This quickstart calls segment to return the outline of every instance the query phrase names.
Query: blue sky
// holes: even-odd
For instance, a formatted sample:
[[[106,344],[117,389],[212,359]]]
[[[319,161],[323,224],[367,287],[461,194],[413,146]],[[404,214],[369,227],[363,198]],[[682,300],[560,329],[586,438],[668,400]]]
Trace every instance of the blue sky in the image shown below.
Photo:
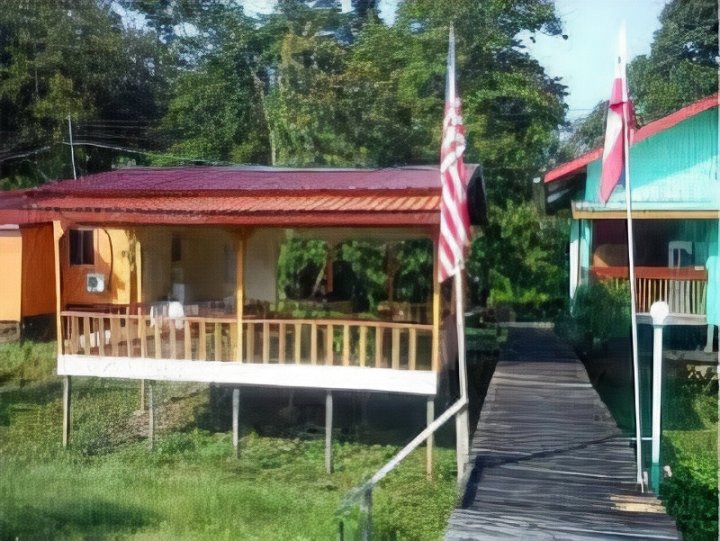
[[[566,101],[569,107],[569,118],[573,119],[587,114],[600,101],[609,95],[614,69],[617,46],[617,35],[621,22],[625,19],[627,32],[628,61],[640,54],[648,54],[654,33],[659,27],[658,17],[668,0],[555,0],[556,11],[563,22],[564,31],[568,39],[538,35],[534,44],[526,40],[529,49],[551,76],[561,77],[568,90]],[[245,0],[245,7],[250,12],[269,12],[274,4],[274,0]],[[391,23],[398,0],[379,0],[380,16]],[[351,0],[340,0],[344,7],[349,7]]]
[[[556,12],[562,20],[567,40],[540,35],[536,36],[537,44],[528,43],[528,48],[550,75],[561,77],[569,92],[566,101],[569,107],[569,118],[575,118],[586,115],[599,101],[608,97],[614,72],[618,29],[624,19],[626,24],[627,32],[628,62],[637,55],[648,54],[654,33],[660,26],[658,18],[668,0],[555,0]]]

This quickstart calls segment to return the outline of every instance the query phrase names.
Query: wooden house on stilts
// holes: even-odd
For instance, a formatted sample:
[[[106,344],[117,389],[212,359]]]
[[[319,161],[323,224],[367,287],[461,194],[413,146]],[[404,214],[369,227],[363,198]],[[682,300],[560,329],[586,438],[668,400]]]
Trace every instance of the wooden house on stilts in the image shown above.
[[[354,238],[384,241],[427,238],[437,263],[441,187],[438,167],[414,167],[383,169],[286,169],[255,167],[184,167],[180,168],[130,168],[50,183],[37,188],[6,193],[0,199],[0,219],[16,250],[0,252],[0,269],[13,266],[17,306],[10,319],[52,313],[57,331],[57,372],[68,381],[75,376],[220,383],[235,386],[243,385],[412,394],[427,397],[430,405],[437,391],[440,371],[441,297],[437,283],[426,303],[386,303],[385,311],[372,315],[354,313],[348,303],[336,303],[332,317],[296,317],[278,302],[277,269],[281,244],[289,237],[319,239],[335,245]],[[481,220],[485,196],[478,169],[469,166],[472,215]],[[69,431],[69,402],[65,403],[65,439]]]

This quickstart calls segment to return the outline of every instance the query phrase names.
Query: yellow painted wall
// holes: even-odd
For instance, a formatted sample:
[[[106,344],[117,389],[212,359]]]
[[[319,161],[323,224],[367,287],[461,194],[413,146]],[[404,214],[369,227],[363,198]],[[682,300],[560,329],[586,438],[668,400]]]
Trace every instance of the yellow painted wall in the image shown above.
[[[61,241],[62,291],[62,299],[65,306],[73,304],[90,304],[99,303],[128,304],[134,300],[130,297],[132,280],[130,256],[130,243],[128,231],[123,229],[94,228],[94,236],[95,256],[93,265],[70,265],[69,248],[69,228],[65,233]],[[91,293],[86,291],[86,276],[89,272],[105,274],[106,280],[106,290],[101,293]]]
[[[164,227],[145,227],[136,229],[137,237],[142,246],[142,290],[143,302],[149,303],[164,299],[171,295],[173,282],[185,284],[185,303],[219,300],[234,294],[234,271],[230,276],[226,276],[226,250],[233,257],[233,237],[226,230],[216,228]],[[173,236],[179,236],[181,244],[181,261],[171,262],[171,250]]]
[[[169,293],[171,286],[170,262],[171,256],[171,242],[172,234],[170,228],[144,227],[136,229],[136,234],[141,244],[142,250],[142,263],[141,267],[142,279],[142,302],[149,303],[165,298]]]
[[[21,290],[22,268],[22,239],[20,230],[0,230],[0,321],[20,321],[21,315]]]
[[[54,239],[52,224],[34,227],[25,227],[21,229],[23,246],[22,253],[22,317],[55,313],[55,299]]]
[[[277,302],[277,266],[281,244],[285,238],[284,230],[276,228],[256,229],[248,239],[245,262],[245,299],[249,301],[256,300],[265,301],[273,303]]]

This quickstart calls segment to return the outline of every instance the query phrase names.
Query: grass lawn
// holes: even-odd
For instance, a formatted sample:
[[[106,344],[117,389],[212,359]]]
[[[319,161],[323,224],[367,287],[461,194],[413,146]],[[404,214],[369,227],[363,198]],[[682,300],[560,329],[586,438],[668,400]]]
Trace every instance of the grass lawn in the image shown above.
[[[53,373],[54,344],[0,346],[0,539],[158,539],[337,540],[338,512],[344,496],[381,466],[397,451],[403,439],[393,445],[372,444],[353,431],[338,433],[334,447],[335,474],[324,472],[322,432],[310,430],[307,425],[280,435],[270,435],[253,425],[245,425],[239,458],[233,457],[230,433],[212,427],[212,394],[207,387],[182,384],[157,384],[159,433],[153,452],[143,438],[147,416],[134,411],[138,404],[138,382],[76,378],[73,387],[73,430],[70,450],[61,449],[61,383]],[[424,448],[415,452],[381,484],[374,496],[375,539],[431,540],[440,538],[456,499],[454,449],[436,447],[435,478],[429,482],[424,475]]]

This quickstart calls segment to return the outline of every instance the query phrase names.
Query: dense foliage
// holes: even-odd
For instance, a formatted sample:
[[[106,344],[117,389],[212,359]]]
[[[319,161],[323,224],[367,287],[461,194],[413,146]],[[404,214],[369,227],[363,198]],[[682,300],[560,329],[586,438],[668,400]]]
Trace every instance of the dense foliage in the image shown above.
[[[492,214],[511,214],[530,200],[530,181],[546,164],[555,131],[564,118],[564,87],[529,55],[519,36],[540,32],[559,36],[560,24],[550,0],[489,1],[455,0],[441,4],[427,0],[400,2],[393,26],[378,18],[375,0],[354,1],[350,12],[342,13],[336,4],[281,0],[271,14],[250,17],[240,1],[132,0],[95,0],[32,3],[10,0],[0,14],[0,180],[7,189],[72,176],[68,146],[68,119],[72,120],[78,174],[85,174],[124,164],[251,163],[291,166],[387,166],[437,162],[444,97],[449,12],[453,13],[457,39],[457,70],[468,135],[467,162],[483,162]],[[403,262],[397,276],[387,277],[389,248],[345,244],[334,251],[341,269],[348,269],[355,280],[351,299],[359,306],[372,307],[385,298],[388,280],[401,298],[423,301],[431,287],[427,279],[431,265],[427,246],[405,242],[396,252]],[[543,263],[528,262],[522,268],[533,267],[533,283],[513,282],[513,292],[535,303],[562,296],[555,276],[543,282]],[[502,236],[497,226],[488,231],[476,253],[489,253],[503,243],[505,253],[520,252],[514,236]],[[497,283],[520,276],[498,257]],[[487,269],[478,269],[477,290],[496,288]],[[540,215],[523,212],[524,227],[542,229]],[[305,285],[285,283],[294,270],[281,270],[282,288],[302,289]],[[283,257],[300,260],[309,254],[288,254]]]

